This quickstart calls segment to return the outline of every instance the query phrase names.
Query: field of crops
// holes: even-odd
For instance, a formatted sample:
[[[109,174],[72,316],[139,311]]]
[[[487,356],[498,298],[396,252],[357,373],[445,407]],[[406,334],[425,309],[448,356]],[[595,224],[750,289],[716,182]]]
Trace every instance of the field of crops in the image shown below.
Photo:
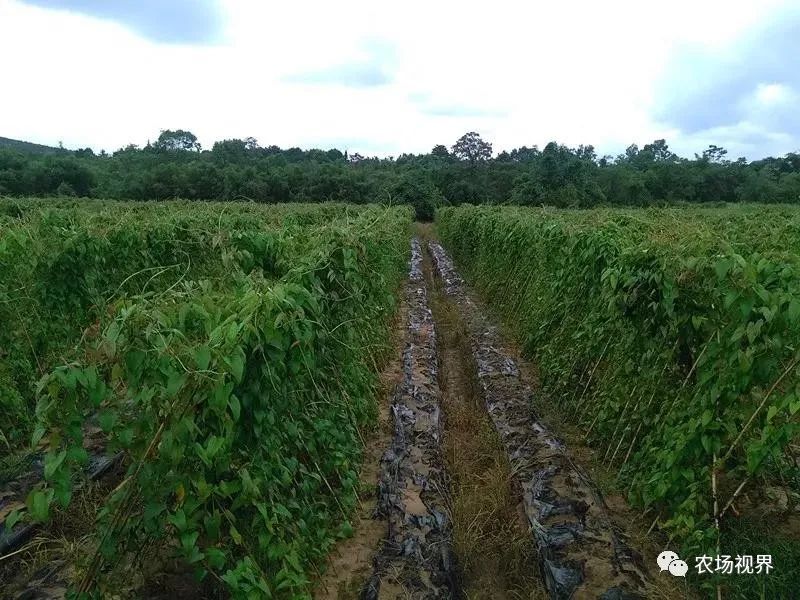
[[[614,587],[619,559],[601,553],[626,547],[630,532],[618,530],[600,501],[582,509],[597,487],[576,465],[581,460],[563,448],[556,427],[537,413],[557,411],[585,439],[611,493],[624,495],[663,544],[688,556],[773,552],[779,567],[770,579],[695,578],[696,589],[721,587],[731,598],[782,597],[800,565],[800,543],[780,537],[800,499],[800,210],[784,207],[561,210],[474,206],[439,209],[435,229],[417,227],[428,240],[409,244],[413,209],[335,204],[270,206],[245,203],[0,200],[0,586],[24,565],[35,576],[36,540],[19,550],[21,533],[50,528],[78,505],[94,507],[73,536],[64,590],[140,598],[171,563],[200,587],[185,593],[199,597],[308,598],[329,565],[335,543],[354,534],[350,524],[383,517],[369,554],[343,555],[357,577],[413,589],[478,590],[484,530],[469,549],[459,542],[483,514],[525,506],[528,527],[506,548],[507,523],[483,521],[499,549],[519,558],[518,572],[538,575],[551,597]],[[437,444],[464,438],[456,415],[470,403],[501,456],[492,475],[509,487],[501,505],[463,483],[488,476],[459,450],[443,460]],[[388,412],[395,420],[376,455],[368,442],[380,437],[377,376],[390,355],[401,363]],[[632,542],[625,590],[657,589]],[[379,505],[369,512],[358,495],[379,482],[364,479],[365,454],[380,464]],[[519,493],[533,486],[561,498],[556,520],[535,495]],[[513,361],[518,344],[538,373],[531,415],[528,368]],[[398,305],[404,341],[392,338],[390,323]],[[501,560],[483,580],[503,582],[503,566],[516,560]],[[576,532],[569,544],[557,532],[572,525]],[[439,564],[451,544],[462,553]],[[103,469],[107,488],[90,482]],[[450,481],[460,503],[448,499]],[[468,497],[474,512],[460,511]],[[491,317],[507,326],[499,333]]]
[[[775,501],[775,491],[793,506],[800,488],[796,440],[800,423],[800,210],[784,207],[743,206],[735,208],[571,211],[482,207],[444,208],[437,213],[437,231],[458,265],[537,363],[546,397],[553,399],[580,429],[603,462],[612,468],[633,505],[649,511],[649,518],[689,555],[736,554],[736,531],[747,514]],[[794,568],[783,555],[783,576],[788,577]],[[768,535],[754,544],[767,550]]]
[[[69,506],[89,457],[86,446],[87,429],[94,428],[104,437],[107,452],[124,452],[124,475],[104,504],[76,580],[77,590],[118,591],[120,575],[144,549],[163,548],[237,596],[267,597],[300,594],[335,539],[346,532],[347,516],[355,504],[361,430],[373,422],[376,364],[387,350],[388,321],[407,260],[411,210],[330,204],[277,207],[227,203],[137,203],[42,201],[0,200],[0,444],[7,469],[31,442],[43,452],[44,481],[27,494],[24,508],[3,516],[9,528],[19,520],[45,521],[54,509]]]

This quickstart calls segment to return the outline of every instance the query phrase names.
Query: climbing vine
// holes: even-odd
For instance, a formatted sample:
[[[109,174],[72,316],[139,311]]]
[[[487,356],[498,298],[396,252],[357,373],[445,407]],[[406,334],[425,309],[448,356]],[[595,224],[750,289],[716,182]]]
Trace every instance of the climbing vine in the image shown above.
[[[167,556],[177,556],[201,578],[213,576],[235,597],[308,597],[310,577],[337,537],[348,534],[347,519],[355,505],[362,431],[374,421],[375,356],[386,339],[387,318],[393,310],[393,292],[404,270],[411,213],[406,209],[365,209],[354,217],[305,227],[302,240],[234,229],[225,236],[230,241],[216,250],[228,273],[223,284],[189,278],[159,292],[129,295],[110,302],[93,331],[85,332],[75,360],[51,370],[38,383],[33,444],[45,446],[44,483],[32,490],[27,499],[27,519],[45,521],[54,505],[68,506],[88,457],[84,449],[85,423],[95,420],[108,438],[109,451],[124,454],[125,475],[102,507],[91,547],[74,586],[76,595],[104,595],[119,586],[119,575],[142,548],[156,546]]]

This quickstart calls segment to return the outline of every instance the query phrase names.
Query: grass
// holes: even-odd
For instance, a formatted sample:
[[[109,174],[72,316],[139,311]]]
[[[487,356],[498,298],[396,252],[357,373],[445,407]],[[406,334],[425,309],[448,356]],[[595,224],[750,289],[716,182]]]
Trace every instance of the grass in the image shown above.
[[[723,540],[725,553],[734,557],[738,555],[752,555],[765,554],[772,556],[773,569],[768,576],[762,575],[739,575],[735,574],[722,576],[723,593],[725,600],[735,600],[768,599],[795,597],[798,587],[798,575],[800,571],[800,518],[794,517],[787,518],[772,517],[743,518],[736,528],[725,532]]]

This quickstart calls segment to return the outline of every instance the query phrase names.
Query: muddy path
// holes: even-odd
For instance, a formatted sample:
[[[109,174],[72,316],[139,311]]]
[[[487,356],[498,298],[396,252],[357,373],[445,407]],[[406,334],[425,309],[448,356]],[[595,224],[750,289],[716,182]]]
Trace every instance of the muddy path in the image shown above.
[[[457,596],[456,568],[452,551],[448,480],[444,470],[440,448],[442,433],[440,402],[441,393],[438,384],[437,338],[422,269],[422,249],[419,240],[415,238],[412,243],[409,279],[405,289],[405,301],[408,307],[407,341],[403,353],[403,374],[394,394],[391,408],[394,430],[390,445],[381,458],[376,515],[386,520],[389,529],[373,561],[373,572],[360,595],[366,600],[390,598],[453,598]]]
[[[354,535],[338,543],[329,557],[326,571],[315,584],[314,597],[318,599],[341,599],[360,598],[371,600],[458,598],[457,572],[452,550],[449,486],[441,453],[442,429],[441,393],[438,382],[437,337],[424,274],[422,246],[417,238],[412,240],[408,279],[402,290],[394,338],[396,356],[381,373],[385,391],[379,401],[379,428],[365,445],[365,461],[360,475],[364,491],[353,525]]]
[[[522,378],[518,365],[506,350],[497,328],[489,322],[467,290],[444,249],[436,241],[429,241],[429,248],[434,260],[436,273],[443,283],[445,291],[457,307],[467,329],[483,398],[490,416],[505,446],[514,474],[522,489],[524,509],[537,550],[539,567],[546,588],[551,598],[643,598],[647,596],[648,573],[640,554],[631,548],[621,528],[611,518],[602,496],[585,471],[577,465],[561,441],[541,423],[534,412],[535,400],[530,386]]]
[[[435,598],[501,599],[580,598],[628,599],[654,597],[647,568],[617,519],[613,517],[596,485],[559,439],[537,417],[529,376],[524,376],[502,336],[467,290],[444,251],[426,228],[418,229],[423,242],[413,241],[409,280],[404,289],[396,351],[398,358],[384,375],[395,391],[385,399],[379,436],[368,444],[362,482],[378,491],[363,498],[353,537],[338,544],[331,556],[329,568],[316,588],[315,598],[366,598],[370,599]]]
[[[511,472],[511,466],[501,440],[485,408],[470,345],[469,334],[456,306],[446,294],[441,279],[435,277],[432,259],[425,244],[423,265],[438,335],[439,381],[442,392],[441,404],[445,417],[442,449],[450,481],[454,549],[459,565],[461,593],[468,599],[541,599],[549,597],[535,568],[535,548],[530,537],[523,509],[521,488]],[[429,234],[423,229],[421,234],[424,243]]]
[[[373,561],[373,573],[363,590],[362,597],[368,600],[382,598],[452,598],[456,596],[456,568],[453,560],[447,475],[444,470],[440,447],[442,434],[441,394],[437,380],[438,364],[436,352],[437,342],[432,313],[428,304],[428,292],[422,270],[422,248],[416,237],[412,242],[408,285],[405,289],[405,300],[408,306],[408,335],[403,354],[403,374],[392,401],[392,413],[394,428],[391,444],[381,457],[377,515],[385,519],[389,529]]]

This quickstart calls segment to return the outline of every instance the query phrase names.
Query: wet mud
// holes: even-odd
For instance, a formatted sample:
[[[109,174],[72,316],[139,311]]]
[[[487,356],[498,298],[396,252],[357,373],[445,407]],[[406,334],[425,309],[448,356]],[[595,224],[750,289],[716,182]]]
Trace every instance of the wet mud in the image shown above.
[[[440,244],[432,241],[428,243],[437,276],[441,278],[445,292],[457,307],[468,332],[480,388],[487,410],[507,452],[512,470],[522,489],[524,511],[538,552],[539,566],[545,586],[552,599],[601,598],[605,600],[626,600],[646,597],[647,572],[639,553],[630,548],[624,534],[611,520],[601,494],[583,470],[575,464],[563,444],[537,419],[532,391],[522,378],[517,364],[504,348],[499,331],[487,319],[468,293],[452,262]]]

